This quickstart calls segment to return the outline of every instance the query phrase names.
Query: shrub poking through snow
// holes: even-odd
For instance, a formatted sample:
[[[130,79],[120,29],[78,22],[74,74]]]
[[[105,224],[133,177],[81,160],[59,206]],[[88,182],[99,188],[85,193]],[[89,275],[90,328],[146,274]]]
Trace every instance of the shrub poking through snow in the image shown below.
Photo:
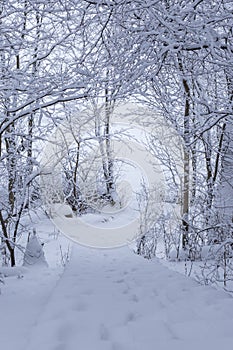
[[[4,283],[4,281],[2,273],[0,271],[0,283]]]
[[[48,265],[45,258],[43,248],[43,244],[41,244],[36,234],[36,232],[34,228],[32,235],[30,232],[29,235],[24,256],[24,260],[23,265],[26,266],[48,266]]]

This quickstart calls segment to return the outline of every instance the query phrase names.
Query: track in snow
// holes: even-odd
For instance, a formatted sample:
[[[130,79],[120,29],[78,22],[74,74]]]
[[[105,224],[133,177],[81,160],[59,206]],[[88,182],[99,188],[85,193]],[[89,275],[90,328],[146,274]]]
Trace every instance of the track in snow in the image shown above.
[[[225,293],[209,287],[200,286],[193,281],[164,267],[157,261],[148,261],[133,254],[126,248],[107,250],[96,250],[74,246],[71,259],[54,291],[43,308],[34,326],[30,331],[30,337],[26,350],[120,350],[165,349],[205,349],[223,349],[232,348],[233,342],[233,299]]]

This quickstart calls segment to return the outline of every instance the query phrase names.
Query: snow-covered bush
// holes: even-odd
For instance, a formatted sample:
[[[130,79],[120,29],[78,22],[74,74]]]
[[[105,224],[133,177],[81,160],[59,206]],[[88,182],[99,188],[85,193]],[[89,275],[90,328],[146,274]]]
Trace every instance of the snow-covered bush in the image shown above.
[[[43,249],[43,244],[41,244],[36,234],[36,230],[33,230],[33,234],[29,234],[29,236],[24,256],[23,266],[48,266],[47,261],[46,261]]]

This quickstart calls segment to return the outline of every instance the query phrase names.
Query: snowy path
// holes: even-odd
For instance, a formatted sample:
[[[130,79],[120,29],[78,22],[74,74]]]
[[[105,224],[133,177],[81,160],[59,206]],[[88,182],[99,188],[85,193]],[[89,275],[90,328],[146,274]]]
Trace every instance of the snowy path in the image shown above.
[[[61,269],[44,269],[29,271],[25,271],[24,278],[17,279],[17,276],[8,277],[4,286],[1,285],[0,306],[0,350],[24,350],[32,328],[38,316],[42,311],[44,306],[48,303],[49,299],[53,292],[60,278]],[[22,268],[16,268],[18,271],[22,270]]]
[[[200,286],[193,281],[164,267],[157,261],[147,261],[131,253],[125,248],[105,251],[88,249],[75,246],[73,250],[71,261],[50,297],[44,305],[33,327],[29,331],[31,335],[26,348],[21,350],[126,350],[161,349],[204,349],[231,349],[233,345],[233,298],[223,292],[207,287]]]

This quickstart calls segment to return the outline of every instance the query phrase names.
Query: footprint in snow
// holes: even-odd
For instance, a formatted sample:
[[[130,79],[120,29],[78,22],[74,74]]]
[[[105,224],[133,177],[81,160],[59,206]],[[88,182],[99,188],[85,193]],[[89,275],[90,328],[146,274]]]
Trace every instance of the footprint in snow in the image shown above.
[[[75,308],[74,306],[74,310],[79,311],[80,312],[88,310],[87,309],[87,304],[86,304],[83,302],[79,302],[76,306]]]
[[[104,341],[105,341],[109,340],[110,336],[109,331],[104,324],[101,324],[100,327],[99,331],[100,333],[100,339]]]
[[[136,320],[137,318],[137,314],[133,312],[129,312],[126,316],[126,323],[132,322]]]
[[[118,279],[120,280],[116,280],[115,283],[124,283],[126,281],[123,279]]]
[[[68,322],[63,324],[59,327],[57,334],[57,339],[62,342],[64,342],[64,340],[69,339],[72,333],[72,324],[69,324]]]
[[[159,295],[157,290],[155,289],[153,289],[153,296],[158,297]]]
[[[128,294],[130,289],[128,287],[121,292],[124,294]]]
[[[136,294],[133,294],[130,299],[132,301],[137,303],[139,300]]]

